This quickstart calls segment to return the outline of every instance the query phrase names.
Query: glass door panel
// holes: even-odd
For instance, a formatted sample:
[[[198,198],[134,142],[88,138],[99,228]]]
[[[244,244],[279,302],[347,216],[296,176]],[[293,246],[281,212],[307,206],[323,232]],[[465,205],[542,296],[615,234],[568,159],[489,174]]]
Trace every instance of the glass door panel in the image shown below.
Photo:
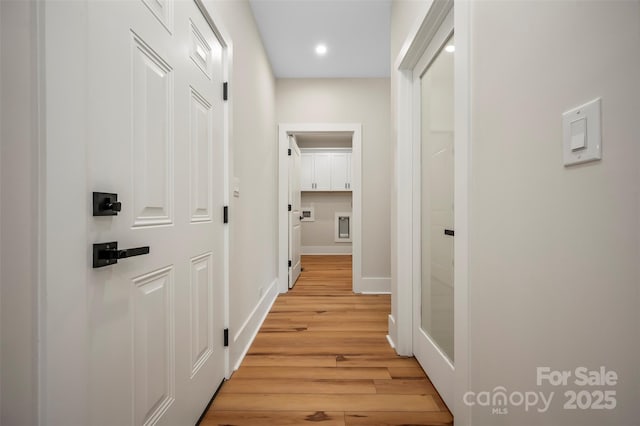
[[[421,328],[435,343],[452,363],[454,356],[454,160],[454,40],[452,35],[421,77],[421,215]]]

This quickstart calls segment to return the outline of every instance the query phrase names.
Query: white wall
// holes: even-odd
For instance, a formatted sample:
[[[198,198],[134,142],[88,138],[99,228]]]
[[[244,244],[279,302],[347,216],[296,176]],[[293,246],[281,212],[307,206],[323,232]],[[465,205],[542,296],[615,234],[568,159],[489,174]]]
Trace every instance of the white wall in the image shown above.
[[[35,62],[34,8],[32,2],[2,1],[0,5],[0,62],[3,68],[0,74],[1,112],[0,201],[1,233],[0,272],[0,333],[2,340],[0,347],[1,368],[0,373],[0,425],[33,425],[37,423],[37,379],[36,375],[37,355],[37,278],[35,266],[37,262],[37,143],[34,125],[36,121]]]
[[[638,349],[640,322],[639,224],[640,94],[640,5],[637,1],[549,2],[520,1],[516,2],[473,2],[471,12],[472,68],[472,138],[469,239],[470,380],[475,391],[491,390],[500,384],[510,390],[555,390],[558,394],[549,414],[541,414],[514,409],[500,423],[520,426],[536,424],[628,426],[640,419]],[[581,387],[537,388],[535,376],[538,365],[570,370],[580,366],[615,370],[620,378],[618,386],[616,410],[562,410],[563,391]],[[573,168],[562,167],[562,112],[601,95],[602,99],[603,161]],[[473,409],[473,425],[496,425],[496,418],[484,408]]]
[[[509,391],[556,392],[548,413],[511,406],[507,415],[491,415],[491,407],[473,407],[470,425],[557,426],[590,425],[628,426],[637,424],[640,413],[636,398],[640,393],[640,289],[640,148],[638,144],[640,108],[640,3],[636,1],[550,2],[521,1],[517,2],[471,2],[464,5],[470,8],[471,72],[471,142],[469,202],[469,381],[472,392],[490,391],[501,385]],[[601,95],[602,99],[603,161],[570,168],[562,167],[562,112]],[[603,367],[616,371],[620,379],[615,387],[581,388],[570,381],[567,387],[536,386],[536,368],[546,366],[560,370]],[[392,62],[404,38],[430,2],[395,1],[392,10]],[[566,390],[607,390],[616,390],[616,410],[563,410]],[[456,399],[461,400],[466,389],[456,388]],[[394,291],[405,283],[394,281]],[[461,415],[455,423],[468,424]],[[392,74],[392,100],[396,97]],[[403,308],[393,304],[394,314]]]
[[[304,254],[311,253],[310,248],[315,247],[323,247],[328,249],[323,253],[330,253],[334,250],[345,250],[346,253],[351,253],[351,242],[335,242],[335,212],[352,212],[352,196],[351,192],[323,192],[303,191],[301,198],[301,204],[303,208],[308,207],[314,207],[314,222],[304,221],[301,223],[302,227],[302,251]]]
[[[233,41],[233,60],[230,87],[230,97],[232,112],[231,163],[231,175],[240,179],[240,198],[231,197],[230,210],[230,304],[231,367],[235,365],[257,328],[260,318],[276,293],[277,229],[277,132],[275,112],[275,80],[254,20],[248,1],[208,1],[207,5],[221,21]]]
[[[391,181],[389,158],[390,128],[389,79],[278,79],[276,85],[277,121],[281,123],[362,123],[362,262],[362,278],[373,277],[390,277],[390,208],[389,197]]]

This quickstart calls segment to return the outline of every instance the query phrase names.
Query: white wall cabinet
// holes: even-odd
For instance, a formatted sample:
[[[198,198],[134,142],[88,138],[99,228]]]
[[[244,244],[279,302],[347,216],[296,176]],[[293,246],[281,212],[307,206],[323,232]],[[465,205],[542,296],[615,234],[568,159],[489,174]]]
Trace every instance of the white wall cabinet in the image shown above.
[[[303,152],[301,155],[301,191],[351,191],[351,152]]]
[[[313,190],[314,186],[314,173],[313,162],[314,156],[310,153],[301,153],[301,178],[300,182],[302,191],[309,191]]]
[[[331,153],[331,191],[351,191],[351,153]]]

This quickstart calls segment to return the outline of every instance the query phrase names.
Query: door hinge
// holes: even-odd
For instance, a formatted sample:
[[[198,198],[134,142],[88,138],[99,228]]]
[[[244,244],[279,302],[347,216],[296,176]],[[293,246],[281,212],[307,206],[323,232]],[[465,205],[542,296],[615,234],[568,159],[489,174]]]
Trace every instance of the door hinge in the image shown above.
[[[224,82],[223,85],[223,100],[226,101],[228,100],[228,82]]]
[[[224,206],[223,209],[223,223],[226,224],[228,223],[228,206]]]
[[[292,205],[290,204],[288,204],[288,211],[292,211]]]
[[[288,156],[291,156],[292,154],[292,150],[290,149],[288,149]]]
[[[292,262],[290,259],[288,262],[288,267],[291,267],[292,266]]]
[[[227,328],[225,328],[223,332],[224,346],[224,347],[228,347],[229,345],[229,329]]]

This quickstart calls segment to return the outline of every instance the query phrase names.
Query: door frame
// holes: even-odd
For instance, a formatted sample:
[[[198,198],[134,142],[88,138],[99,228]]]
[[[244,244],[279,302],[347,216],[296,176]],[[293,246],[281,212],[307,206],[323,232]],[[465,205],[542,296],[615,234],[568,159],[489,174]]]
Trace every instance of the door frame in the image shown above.
[[[361,123],[278,123],[278,159],[279,165],[278,182],[278,284],[280,293],[286,293],[288,288],[288,195],[289,175],[287,151],[289,147],[289,135],[301,133],[333,132],[352,133],[352,198],[353,206],[352,213],[353,217],[352,232],[352,262],[353,292],[358,293],[363,293],[362,282],[362,192],[361,187],[362,127]]]
[[[53,3],[36,2],[37,63],[34,67],[38,84],[37,138],[39,158],[34,166],[39,170],[37,207],[38,215],[38,306],[36,314],[39,335],[37,378],[39,423],[87,424],[88,414],[89,362],[87,353],[89,346],[88,328],[83,319],[87,317],[88,306],[71,306],[57,294],[72,291],[86,298],[86,269],[91,255],[87,246],[87,226],[77,225],[87,223],[87,217],[91,215],[90,193],[86,183],[87,123],[84,101],[87,94],[86,53],[90,47],[85,39],[73,37],[86,31],[87,19],[84,2]],[[223,47],[223,79],[232,87],[233,42],[217,11],[206,7],[202,0],[192,0],[201,12]],[[232,130],[231,126],[232,96],[223,105],[224,134],[223,139],[224,172],[223,191],[224,206],[229,204],[229,194]],[[224,329],[229,327],[229,227],[225,225],[223,233],[223,289]],[[224,349],[224,376],[230,378],[229,357],[230,347]],[[57,206],[63,199],[66,206],[81,207],[71,210],[48,206]]]
[[[399,308],[395,320],[397,333],[389,329],[399,354],[414,354],[413,327],[413,313],[421,301],[414,298],[413,283],[417,280],[415,263],[419,261],[413,241],[418,218],[414,216],[414,203],[420,199],[414,176],[420,172],[420,163],[414,152],[415,141],[419,136],[419,107],[416,103],[413,76],[415,69],[449,12],[453,9],[456,46],[454,80],[455,88],[454,187],[455,221],[456,237],[454,253],[454,328],[455,356],[454,381],[441,390],[447,393],[445,400],[459,424],[470,425],[470,407],[464,405],[462,396],[469,387],[469,315],[468,310],[469,288],[468,272],[469,264],[468,252],[469,242],[469,188],[471,173],[469,166],[471,151],[470,129],[471,61],[470,55],[471,37],[470,18],[471,2],[463,1],[445,0],[431,2],[426,11],[410,32],[394,64],[395,75],[398,91],[396,108],[398,133],[396,165],[397,199],[396,212],[397,252],[393,254],[397,269],[397,285],[393,290],[392,297]]]

